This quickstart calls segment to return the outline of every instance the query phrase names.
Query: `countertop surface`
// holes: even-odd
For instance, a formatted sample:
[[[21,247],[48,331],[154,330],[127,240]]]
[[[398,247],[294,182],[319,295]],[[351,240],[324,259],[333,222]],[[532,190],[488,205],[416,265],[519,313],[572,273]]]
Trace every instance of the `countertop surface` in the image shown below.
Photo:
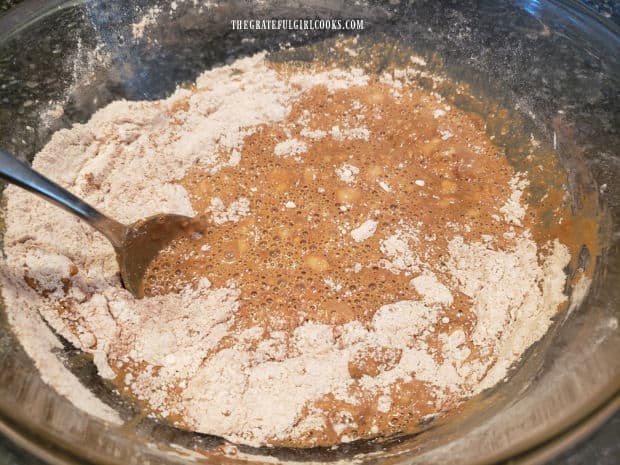
[[[619,411],[590,436],[572,447],[554,459],[546,463],[546,465],[615,465],[620,464],[620,412]],[[45,465],[45,463],[13,444],[6,438],[0,435],[0,465]],[[612,0],[582,0],[592,11],[620,24],[620,2]],[[19,2],[21,0],[0,0],[0,14]]]

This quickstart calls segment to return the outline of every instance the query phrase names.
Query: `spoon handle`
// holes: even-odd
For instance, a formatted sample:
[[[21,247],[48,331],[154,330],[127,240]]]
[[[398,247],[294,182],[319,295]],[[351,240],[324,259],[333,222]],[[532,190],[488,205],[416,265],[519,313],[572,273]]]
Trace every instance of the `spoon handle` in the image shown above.
[[[116,249],[120,248],[127,229],[124,225],[104,215],[88,204],[39,173],[10,153],[0,148],[0,177],[11,183],[37,194],[53,203],[78,216],[104,235]]]

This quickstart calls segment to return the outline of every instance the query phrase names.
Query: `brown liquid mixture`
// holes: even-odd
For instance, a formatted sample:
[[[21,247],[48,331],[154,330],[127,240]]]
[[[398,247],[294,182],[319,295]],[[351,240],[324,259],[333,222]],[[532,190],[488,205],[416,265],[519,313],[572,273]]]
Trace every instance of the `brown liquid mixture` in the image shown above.
[[[206,226],[202,232],[177,241],[170,252],[161,254],[147,273],[147,295],[173,292],[204,276],[221,287],[231,278],[239,282],[244,300],[254,323],[268,321],[263,316],[281,312],[285,319],[290,318],[290,308],[312,312],[312,318],[325,323],[340,323],[362,318],[385,302],[418,297],[409,290],[410,273],[393,273],[381,265],[380,241],[407,225],[417,225],[423,232],[430,263],[437,263],[445,249],[449,224],[471,225],[464,237],[479,240],[482,234],[500,235],[509,228],[491,218],[510,195],[508,183],[514,171],[484,134],[480,122],[456,110],[441,119],[441,127],[454,129],[454,137],[444,141],[438,135],[439,121],[433,118],[432,112],[443,105],[419,90],[397,104],[389,95],[387,86],[375,83],[367,89],[353,89],[330,94],[323,89],[315,90],[296,104],[287,122],[293,138],[306,126],[295,123],[305,111],[320,115],[306,125],[313,129],[329,130],[351,116],[362,121],[373,136],[368,140],[334,140],[328,137],[313,144],[300,162],[291,157],[278,157],[273,154],[275,145],[287,138],[281,126],[263,127],[246,139],[239,166],[223,168],[215,174],[194,170],[183,182],[197,212],[208,212],[212,198],[220,198],[225,205],[244,197],[249,199],[251,214],[237,222],[214,224],[206,213],[203,218]],[[369,219],[376,219],[378,232],[362,242],[356,242],[348,232]],[[360,170],[354,182],[348,185],[337,176],[336,169],[346,163]],[[328,277],[342,285],[339,292],[323,282]],[[362,102],[365,110],[353,110],[351,106],[354,101]],[[364,267],[358,272],[353,271],[357,262]]]
[[[496,219],[511,193],[509,182],[516,172],[489,138],[481,118],[448,105],[436,94],[413,86],[396,95],[391,87],[374,78],[366,87],[328,92],[325,87],[316,87],[298,100],[284,123],[261,126],[245,140],[239,163],[212,173],[196,168],[183,180],[201,225],[191,236],[179,238],[151,264],[146,279],[147,296],[176,292],[206,276],[217,288],[233,280],[241,290],[240,307],[236,314],[232,334],[257,325],[263,328],[265,337],[273,331],[291,332],[305,321],[337,325],[356,320],[368,325],[378,307],[397,301],[421,298],[410,284],[415,267],[414,263],[396,268],[386,261],[381,242],[395,234],[415,231],[417,249],[432,268],[441,271],[448,241],[457,234],[469,241],[480,241],[484,235],[494,236],[500,249],[510,225]],[[276,444],[302,447],[335,444],[347,436],[368,437],[414,430],[425,416],[434,413],[431,390],[423,381],[402,382],[392,393],[391,406],[387,412],[377,410],[377,396],[365,399],[360,405],[349,405],[328,395],[310,407],[324,410],[328,428]],[[351,377],[373,376],[399,362],[400,353],[377,349],[348,364]],[[469,336],[474,320],[468,297],[455,293],[453,302],[435,333],[462,330]],[[530,209],[522,226],[514,226],[516,232],[528,227],[539,242],[548,239],[538,209]],[[212,212],[214,205],[229,205],[243,198],[250,211],[225,222]],[[289,156],[274,155],[278,144],[292,139],[307,141],[307,151]],[[376,231],[365,240],[355,241],[350,232],[369,220],[376,221]],[[234,337],[224,337],[216,351],[234,345]],[[346,423],[347,417],[355,419],[351,426],[336,430],[332,425]],[[361,127],[368,129],[369,137],[346,130]],[[479,357],[475,347],[468,341],[471,357]],[[170,418],[177,426],[184,427],[183,418]],[[178,104],[174,111],[185,112],[188,106]],[[440,343],[432,335],[428,340],[431,347]],[[447,282],[449,277],[439,273],[440,281]],[[133,368],[123,367],[121,375]]]

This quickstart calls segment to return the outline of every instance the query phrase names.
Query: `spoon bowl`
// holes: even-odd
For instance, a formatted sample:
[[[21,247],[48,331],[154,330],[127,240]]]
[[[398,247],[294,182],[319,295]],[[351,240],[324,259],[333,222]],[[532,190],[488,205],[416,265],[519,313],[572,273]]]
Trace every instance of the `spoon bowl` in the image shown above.
[[[144,277],[149,264],[172,240],[186,231],[192,225],[192,219],[186,216],[171,214],[158,214],[137,221],[127,227],[120,247],[115,247],[123,284],[136,298],[142,298],[144,294]]]

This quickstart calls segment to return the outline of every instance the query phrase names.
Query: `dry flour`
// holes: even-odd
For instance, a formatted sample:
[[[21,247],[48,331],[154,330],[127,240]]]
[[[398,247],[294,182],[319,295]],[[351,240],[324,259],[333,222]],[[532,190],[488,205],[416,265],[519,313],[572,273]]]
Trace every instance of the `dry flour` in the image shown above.
[[[400,383],[416,380],[433,388],[432,407],[439,413],[454,400],[473,395],[499,382],[522,353],[545,333],[559,304],[565,301],[563,269],[570,259],[568,249],[556,240],[541,251],[527,230],[518,229],[527,211],[521,195],[528,182],[520,175],[510,183],[511,195],[501,210],[511,245],[501,250],[490,241],[468,242],[457,233],[449,241],[442,269],[432,269],[420,246],[424,225],[401,223],[396,233],[381,240],[379,267],[408,276],[419,299],[395,301],[377,308],[368,325],[355,321],[335,325],[302,320],[290,334],[285,331],[266,332],[258,326],[231,334],[241,292],[234,281],[216,289],[206,278],[178,293],[136,300],[121,286],[114,251],[103,237],[69,214],[11,185],[7,189],[5,250],[0,277],[11,324],[46,381],[80,407],[113,422],[117,416],[80,386],[49,351],[57,345],[40,318],[82,350],[92,353],[100,375],[111,379],[123,364],[144,366],[138,375],[127,374],[121,381],[162,416],[179,415],[195,430],[254,445],[293,438],[327,427],[324,413],[313,403],[327,395],[352,406],[371,399],[382,413],[392,409],[392,390]],[[196,165],[215,172],[225,166],[236,166],[245,139],[261,124],[276,123],[288,116],[293,100],[319,84],[331,91],[366,85],[370,79],[360,70],[305,71],[284,79],[266,65],[262,54],[205,73],[197,80],[195,92],[180,89],[168,99],[156,102],[116,102],[97,112],[88,123],[57,132],[35,159],[33,166],[99,209],[126,223],[160,212],[195,215],[191,200],[179,180]],[[328,130],[304,129],[305,141],[289,138],[275,146],[275,157],[302,157],[311,143],[330,137],[334,140],[368,140],[372,136],[366,127],[341,125]],[[472,354],[464,331],[440,332],[436,328],[458,293],[469,298],[477,320],[470,341],[480,354]],[[252,213],[248,199],[242,197],[226,205],[221,198],[213,198],[209,212],[214,225],[236,222]],[[369,375],[352,376],[350,364],[380,349],[386,362]],[[349,231],[354,241],[364,243],[377,233],[380,222],[370,218]],[[344,414],[331,426],[343,441],[354,440],[355,419]],[[354,184],[360,169],[345,163],[335,171],[345,184]],[[386,80],[396,91],[404,88],[398,78]],[[233,338],[232,346],[215,350],[225,338]],[[174,112],[175,106],[187,101],[188,112]],[[179,392],[175,403],[170,402],[171,391]],[[416,180],[417,189],[426,186],[423,180]],[[443,119],[446,111],[433,115]],[[435,336],[438,345],[427,342]]]

